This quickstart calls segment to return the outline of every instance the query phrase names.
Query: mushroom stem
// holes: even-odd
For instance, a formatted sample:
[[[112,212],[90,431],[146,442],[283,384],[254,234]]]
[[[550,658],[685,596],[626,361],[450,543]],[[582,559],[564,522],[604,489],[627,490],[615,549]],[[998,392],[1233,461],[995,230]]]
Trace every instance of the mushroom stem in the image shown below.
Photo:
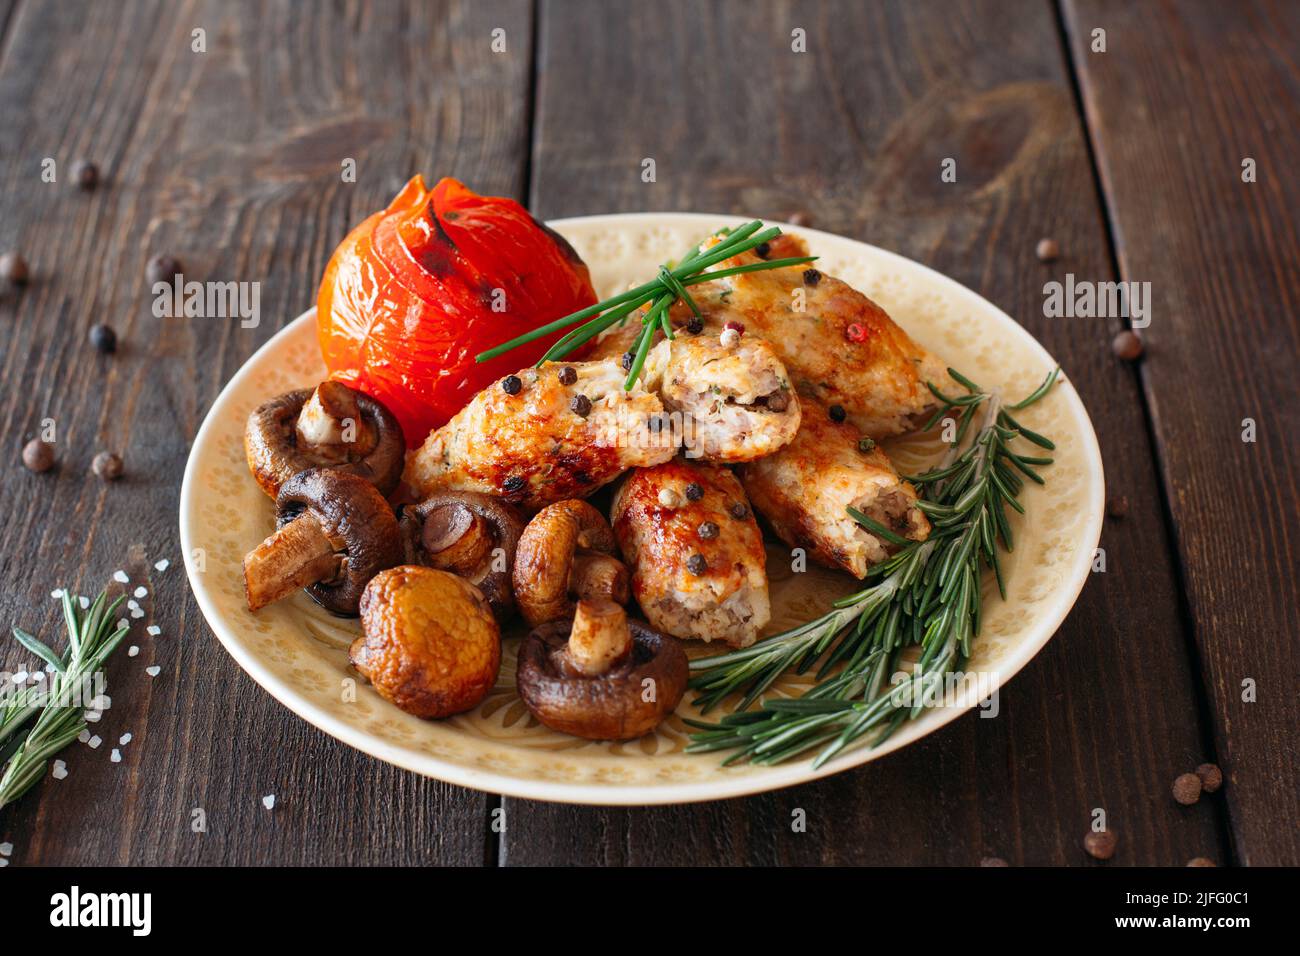
[[[247,602],[250,610],[256,610],[317,582],[331,579],[339,572],[342,558],[317,516],[308,511],[283,526],[245,556],[243,564]]]
[[[297,438],[302,445],[318,452],[331,452],[345,460],[350,453],[360,456],[368,452],[371,443],[355,393],[339,382],[325,381],[318,386],[304,405],[296,421]]]
[[[421,542],[429,557],[428,562],[433,568],[451,571],[464,577],[481,568],[492,547],[493,538],[485,520],[462,504],[449,504],[435,509],[426,517],[421,534]]]
[[[612,601],[599,599],[578,601],[566,652],[569,662],[574,669],[585,675],[594,676],[605,673],[628,656],[633,645],[624,608]]]
[[[574,555],[568,589],[580,600],[594,601],[606,600],[625,605],[629,599],[629,573],[627,567],[616,558],[599,553],[580,551]]]

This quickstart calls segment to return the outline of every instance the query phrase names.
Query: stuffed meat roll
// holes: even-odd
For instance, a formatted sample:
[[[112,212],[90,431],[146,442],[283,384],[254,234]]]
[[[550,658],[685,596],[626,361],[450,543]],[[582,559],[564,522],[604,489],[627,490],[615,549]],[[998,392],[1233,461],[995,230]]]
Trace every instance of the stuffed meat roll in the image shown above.
[[[683,446],[688,457],[727,463],[747,461],[773,453],[793,440],[801,418],[799,399],[790,386],[786,368],[766,341],[734,330],[692,333],[685,331],[656,345],[646,360],[645,386],[658,394],[667,411],[680,414]]]
[[[916,506],[917,494],[911,485],[900,478],[884,453],[854,427],[834,421],[825,405],[806,399],[802,424],[794,441],[776,454],[738,467],[737,474],[754,507],[768,521],[777,535],[788,545],[805,549],[810,557],[825,566],[841,569],[861,579],[870,567],[898,548],[863,528],[847,511],[849,505],[905,539],[921,541],[929,535],[930,523]]]
[[[571,362],[524,369],[487,387],[441,428],[430,434],[420,449],[408,457],[404,479],[420,498],[448,490],[484,492],[531,510],[562,500],[586,497],[628,469],[656,465],[674,457],[677,438],[664,419],[661,400],[638,385],[628,392],[623,389],[625,373],[614,362]]]
[[[844,282],[818,270],[814,266],[799,266],[740,274],[690,286],[690,292],[703,316],[704,334],[718,335],[728,322],[769,343],[790,374],[790,382],[801,397],[808,396],[845,410],[847,421],[864,434],[877,440],[920,428],[939,405],[927,386],[928,380],[944,391],[955,389],[943,362],[913,341],[876,303]],[[615,357],[628,349],[641,325],[635,319],[608,331],[598,342],[596,354]],[[783,233],[762,250],[766,259],[806,256],[809,250],[803,238]],[[669,313],[675,328],[686,328],[695,316],[684,303],[676,302]],[[754,250],[719,263],[713,271],[758,261]]]
[[[632,572],[632,592],[652,626],[677,637],[722,641],[735,647],[750,646],[771,616],[763,540],[741,485],[727,468],[689,462],[680,457],[665,464],[633,471],[615,494],[610,518],[622,553]]]

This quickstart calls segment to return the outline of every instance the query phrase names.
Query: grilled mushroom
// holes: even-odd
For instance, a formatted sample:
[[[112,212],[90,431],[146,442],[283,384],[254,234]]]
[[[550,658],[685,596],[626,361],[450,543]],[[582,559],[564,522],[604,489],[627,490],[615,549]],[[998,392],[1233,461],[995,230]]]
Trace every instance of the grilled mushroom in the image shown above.
[[[424,718],[443,718],[475,707],[494,686],[500,665],[500,636],[498,624],[480,590],[452,573],[407,564],[377,574],[365,589],[360,604],[364,633],[351,644],[349,660],[382,697],[409,713]]]
[[[363,589],[378,572],[401,563],[402,553],[396,518],[386,500],[370,482],[354,474],[331,469],[312,468],[297,474],[283,484],[277,497],[277,531],[244,557],[245,590],[249,610],[256,610],[304,588],[317,603],[338,615],[355,616]]]
[[[573,616],[575,599],[605,599],[625,605],[629,598],[629,574],[625,565],[614,557],[616,542],[611,528],[601,513],[585,501],[573,499],[553,504],[541,510],[528,524],[520,538],[513,565],[514,598],[522,615],[531,626]]]
[[[423,565],[453,573],[476,585],[488,601],[498,621],[503,622],[513,613],[515,605],[511,583],[511,574],[518,542],[525,526],[524,518],[515,508],[491,496],[473,492],[449,492],[435,495],[418,504],[405,506],[400,521],[406,563]]]
[[[296,474],[309,468],[327,466],[366,478],[386,496],[398,485],[404,464],[405,442],[399,422],[381,403],[338,382],[325,381],[314,390],[303,389],[285,393],[261,405],[248,418],[244,439],[247,464],[260,487],[274,499],[282,485]]]
[[[592,740],[630,740],[650,732],[675,710],[685,691],[688,677],[687,656],[675,639],[665,636],[638,621],[628,621],[623,608],[607,600],[579,601],[573,621],[553,621],[533,630],[520,645],[516,672],[517,692],[532,714],[548,728]]]

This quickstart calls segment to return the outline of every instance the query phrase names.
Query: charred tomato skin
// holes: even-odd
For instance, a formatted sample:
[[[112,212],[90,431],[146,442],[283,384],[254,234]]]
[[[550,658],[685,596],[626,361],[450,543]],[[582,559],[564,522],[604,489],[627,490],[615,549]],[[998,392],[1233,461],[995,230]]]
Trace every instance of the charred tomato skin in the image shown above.
[[[536,222],[517,202],[504,198],[479,196],[454,179],[442,179],[432,190],[416,175],[386,209],[367,218],[342,241],[326,267],[317,301],[317,333],[322,355],[332,377],[383,402],[400,421],[409,448],[418,446],[431,430],[443,424],[478,391],[524,365],[534,363],[563,332],[550,335],[483,364],[475,363],[476,354],[596,301],[586,267],[569,246]]]

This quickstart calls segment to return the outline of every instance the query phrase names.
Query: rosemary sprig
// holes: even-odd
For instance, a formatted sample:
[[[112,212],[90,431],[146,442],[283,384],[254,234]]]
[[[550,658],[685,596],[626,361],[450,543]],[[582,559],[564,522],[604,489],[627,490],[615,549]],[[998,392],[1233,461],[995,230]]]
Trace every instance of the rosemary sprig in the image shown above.
[[[687,290],[688,286],[734,275],[803,264],[814,261],[818,257],[810,256],[766,260],[711,272],[705,271],[723,261],[769,242],[782,233],[778,227],[763,229],[761,221],[754,220],[734,229],[722,229],[720,242],[705,251],[695,245],[678,263],[661,266],[655,279],[615,296],[534,329],[476,356],[476,362],[484,362],[578,322],[582,324],[568,332],[543,355],[537,365],[562,358],[644,306],[650,305],[641,319],[642,329],[631,349],[633,359],[624,388],[630,391],[641,371],[656,331],[661,329],[669,339],[674,335],[667,310],[680,298],[699,316],[699,309]]]
[[[62,655],[20,628],[13,627],[14,636],[22,645],[54,667],[43,693],[44,702],[34,702],[30,687],[12,694],[0,712],[0,744],[16,733],[31,717],[36,716],[35,723],[15,747],[12,741],[6,749],[13,750],[0,781],[0,807],[18,799],[43,776],[49,759],[79,736],[86,727],[83,704],[78,698],[78,688],[87,686],[129,630],[125,622],[114,623],[114,616],[125,597],[120,597],[106,607],[106,592],[101,592],[83,615],[65,587],[61,598],[68,634],[68,647]]]
[[[928,428],[955,411],[960,414],[959,434],[966,434],[978,408],[982,413],[980,428],[967,446],[957,439],[942,465],[909,479],[921,488],[919,506],[931,520],[932,532],[924,542],[907,542],[851,507],[853,520],[901,549],[868,571],[866,587],[838,601],[828,614],[745,649],[691,661],[692,687],[702,691],[696,702],[706,714],[734,693],[745,692],[736,710],[716,723],[687,720],[697,730],[686,750],[693,752],[732,750],[725,765],[744,760],[773,765],[820,746],[813,764],[817,768],[866,734],[875,732],[875,746],[905,721],[917,717],[946,676],[962,666],[980,629],[982,571],[990,568],[1005,599],[1005,584],[997,555],[1014,547],[1006,507],[1024,513],[1019,498],[1024,478],[1043,483],[1037,469],[1053,459],[1022,454],[1010,447],[1017,437],[1051,450],[1049,439],[1023,427],[1011,415],[1046,396],[1059,376],[1057,368],[1026,398],[1011,406],[950,368],[952,378],[968,392],[954,397],[930,386],[943,405]],[[815,686],[798,698],[764,700],[756,710],[747,709],[787,670],[804,673],[820,660]],[[904,650],[919,646],[919,660],[902,682],[889,683],[890,674],[898,674]]]

